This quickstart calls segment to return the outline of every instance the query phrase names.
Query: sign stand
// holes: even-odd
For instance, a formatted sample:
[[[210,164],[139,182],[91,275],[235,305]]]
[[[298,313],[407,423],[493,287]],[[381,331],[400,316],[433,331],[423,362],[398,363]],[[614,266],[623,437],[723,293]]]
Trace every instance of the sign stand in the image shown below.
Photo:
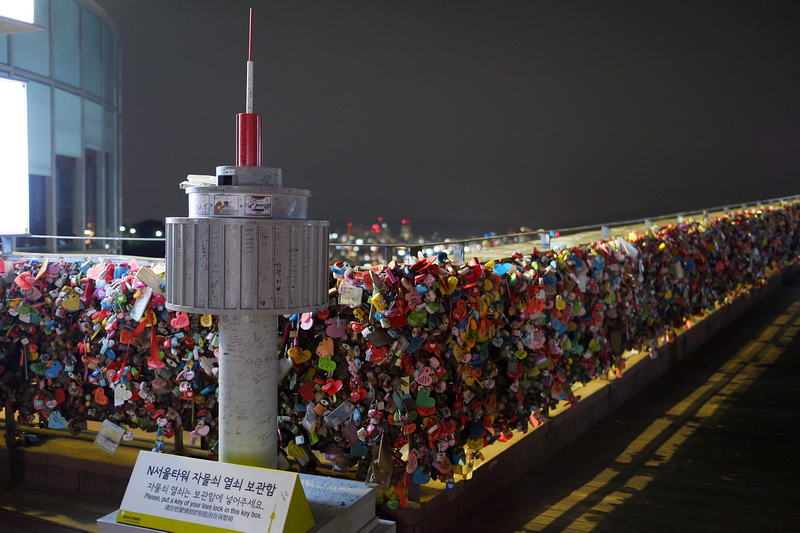
[[[273,532],[304,533],[314,526],[314,520],[298,474],[280,471],[142,451],[139,455],[116,519],[117,523],[177,533],[201,532],[216,533],[229,532],[250,533]]]
[[[119,511],[106,515],[96,522],[101,533],[169,533],[198,532],[277,533],[281,532],[338,533],[342,531],[364,533],[393,533],[396,529],[395,522],[379,520],[375,513],[375,499],[379,489],[367,487],[361,482],[222,463],[141,451]]]

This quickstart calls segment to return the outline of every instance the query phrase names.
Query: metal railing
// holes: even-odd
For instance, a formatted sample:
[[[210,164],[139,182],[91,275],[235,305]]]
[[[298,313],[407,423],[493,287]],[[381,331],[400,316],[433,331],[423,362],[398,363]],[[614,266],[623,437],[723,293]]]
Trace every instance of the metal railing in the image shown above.
[[[531,231],[499,235],[481,236],[432,242],[410,242],[392,243],[370,242],[342,242],[329,244],[329,257],[332,262],[353,260],[353,266],[395,260],[403,263],[409,257],[416,257],[420,252],[425,256],[445,251],[451,259],[462,260],[466,254],[510,244],[545,243],[543,236],[567,236],[579,233],[592,232],[603,232],[604,228],[608,229],[640,225],[648,227],[666,219],[681,222],[686,219],[698,216],[706,217],[713,213],[725,213],[800,200],[800,194],[776,198],[711,207],[650,217],[564,228],[541,228]],[[61,241],[83,241],[84,246],[53,252],[59,255],[74,255],[82,253],[115,256],[123,255],[122,244],[127,243],[145,242],[164,243],[165,238],[125,237],[106,237],[26,235],[2,238],[3,255],[24,255],[27,250],[19,250],[16,246],[18,239],[39,239]],[[163,257],[137,256],[147,259],[163,260]],[[90,246],[96,242],[102,244],[102,248]],[[38,254],[42,252],[29,251]]]
[[[711,207],[650,217],[564,228],[541,228],[534,231],[460,239],[452,239],[436,242],[412,243],[365,243],[360,245],[353,243],[330,243],[331,258],[335,258],[341,250],[353,249],[357,253],[367,249],[370,253],[383,252],[377,257],[387,262],[393,259],[402,261],[406,256],[416,256],[418,252],[428,255],[442,251],[446,252],[451,259],[462,260],[465,254],[511,244],[544,243],[543,235],[548,237],[559,236],[563,237],[579,233],[594,232],[600,233],[597,238],[609,238],[602,236],[604,228],[616,228],[641,225],[648,228],[661,221],[674,220],[680,223],[693,217],[699,216],[706,218],[713,213],[727,213],[800,200],[800,194],[784,197]]]
[[[739,204],[734,204],[645,218],[620,221],[603,224],[595,224],[552,230],[546,229],[502,235],[419,243],[367,243],[359,245],[352,243],[330,243],[330,256],[333,261],[339,249],[356,248],[358,253],[363,248],[382,260],[403,259],[421,252],[427,254],[445,251],[451,259],[459,259],[481,247],[490,250],[502,245],[540,242],[541,235],[558,232],[561,236],[590,232],[602,232],[604,228],[616,228],[640,225],[648,226],[660,221],[671,220],[681,221],[698,215],[705,218],[714,213],[722,213],[790,202],[800,200],[800,195],[784,197]],[[0,418],[0,427],[4,428],[7,442],[15,442],[17,432],[35,434],[65,434],[65,431],[28,426],[16,423],[12,407],[9,402],[3,410],[4,416]],[[31,235],[26,238],[90,241],[104,241],[123,242],[127,241],[164,242],[163,238],[97,237],[83,237]],[[187,432],[176,432],[172,445],[175,452],[195,454],[207,453],[201,447],[185,444]],[[111,254],[107,252],[94,254],[95,259],[114,261],[133,257],[142,262],[163,262],[165,258],[158,258]],[[3,237],[4,259],[26,258],[32,253],[15,253],[13,248],[7,248],[7,243],[14,238]],[[127,445],[143,448],[151,447],[152,440],[147,434],[137,434],[137,438]],[[83,250],[54,254],[71,262],[84,260]],[[87,427],[80,438],[91,439],[96,436],[97,427]],[[37,256],[44,255],[36,251]]]

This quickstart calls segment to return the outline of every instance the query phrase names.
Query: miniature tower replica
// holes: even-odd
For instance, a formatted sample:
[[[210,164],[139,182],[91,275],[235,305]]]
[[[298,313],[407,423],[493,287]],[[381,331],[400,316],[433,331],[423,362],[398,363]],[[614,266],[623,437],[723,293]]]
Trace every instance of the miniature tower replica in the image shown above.
[[[315,311],[325,307],[328,299],[327,272],[329,221],[306,220],[309,190],[282,188],[281,169],[261,167],[262,117],[253,113],[252,16],[251,12],[247,86],[246,113],[237,114],[236,166],[217,166],[216,176],[191,176],[182,186],[189,197],[189,217],[166,218],[166,304],[169,309],[189,313],[219,315],[219,461],[275,469],[277,458],[277,391],[280,378],[277,321],[277,315]]]

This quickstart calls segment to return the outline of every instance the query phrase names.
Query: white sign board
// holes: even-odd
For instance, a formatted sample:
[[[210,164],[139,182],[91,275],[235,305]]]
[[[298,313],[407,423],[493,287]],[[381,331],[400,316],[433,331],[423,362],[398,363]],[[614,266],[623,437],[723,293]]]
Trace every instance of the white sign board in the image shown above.
[[[117,517],[117,522],[176,533],[212,532],[265,533],[305,533],[315,525],[298,474],[294,473],[231,464],[158,453],[142,451],[138,457]]]

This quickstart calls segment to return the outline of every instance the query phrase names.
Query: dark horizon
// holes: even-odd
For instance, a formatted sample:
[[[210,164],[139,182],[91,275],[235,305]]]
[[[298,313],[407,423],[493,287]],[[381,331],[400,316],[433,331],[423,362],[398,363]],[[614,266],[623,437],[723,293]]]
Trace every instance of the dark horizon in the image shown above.
[[[331,220],[332,226],[386,219],[442,219],[469,226],[476,220],[507,227],[556,228],[656,215],[797,194],[800,163],[800,3],[754,2],[644,4],[635,2],[549,4],[509,2],[367,4],[344,1],[333,4],[260,2],[254,6],[255,111],[264,117],[264,165],[283,168],[284,187],[311,189],[310,218]],[[252,2],[215,3],[100,0],[117,25],[122,49],[122,107],[124,218],[127,222],[187,215],[187,200],[178,186],[188,173],[212,174],[217,165],[233,164],[235,114],[244,111],[248,12]]]

